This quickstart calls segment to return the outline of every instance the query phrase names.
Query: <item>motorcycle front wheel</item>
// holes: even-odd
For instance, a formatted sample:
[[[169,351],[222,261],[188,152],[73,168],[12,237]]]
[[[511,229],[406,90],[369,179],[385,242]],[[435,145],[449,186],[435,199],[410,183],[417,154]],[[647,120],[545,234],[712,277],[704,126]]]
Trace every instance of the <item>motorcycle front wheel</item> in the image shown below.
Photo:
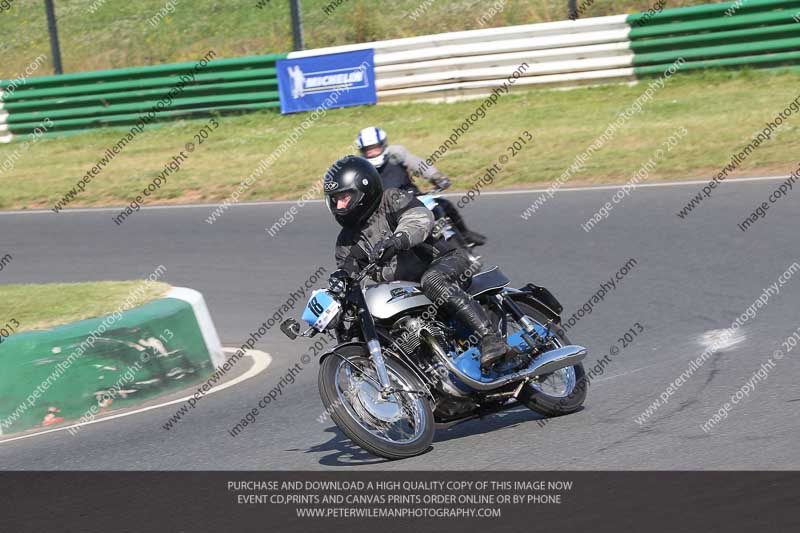
[[[326,411],[341,430],[357,445],[375,455],[393,460],[416,456],[428,450],[433,439],[434,429],[434,417],[428,398],[412,392],[396,392],[386,399],[382,398],[377,384],[379,380],[374,364],[363,346],[346,346],[337,350],[347,361],[335,355],[329,355],[321,364],[318,382],[320,396]],[[405,391],[423,391],[424,387],[410,371],[390,358],[385,358],[385,365],[393,389]]]

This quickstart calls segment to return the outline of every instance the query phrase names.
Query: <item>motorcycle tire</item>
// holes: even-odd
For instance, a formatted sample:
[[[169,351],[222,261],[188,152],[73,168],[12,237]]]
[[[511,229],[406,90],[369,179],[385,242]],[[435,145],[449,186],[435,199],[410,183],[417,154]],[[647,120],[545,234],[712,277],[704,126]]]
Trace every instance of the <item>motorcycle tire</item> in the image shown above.
[[[330,355],[323,360],[319,372],[318,385],[321,399],[327,412],[340,430],[356,444],[374,455],[392,460],[402,459],[419,455],[430,449],[434,434],[434,417],[429,399],[425,397],[419,397],[417,406],[421,429],[418,436],[408,443],[394,442],[375,435],[358,422],[345,406],[337,385],[337,376],[343,366],[348,364],[335,355]],[[413,373],[402,365],[390,358],[385,358],[385,366],[394,383],[399,382],[414,390],[424,390],[424,387]],[[359,364],[371,363],[368,352],[364,346],[347,346],[336,350],[350,361]]]

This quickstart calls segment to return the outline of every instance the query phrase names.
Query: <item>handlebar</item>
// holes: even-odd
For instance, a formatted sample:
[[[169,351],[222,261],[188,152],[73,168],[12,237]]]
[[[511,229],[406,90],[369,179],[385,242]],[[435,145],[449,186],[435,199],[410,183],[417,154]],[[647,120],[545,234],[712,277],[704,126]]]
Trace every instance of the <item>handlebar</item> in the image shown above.
[[[361,282],[365,278],[375,270],[379,267],[375,262],[371,262],[364,267],[361,271],[354,275],[352,279],[357,283]]]

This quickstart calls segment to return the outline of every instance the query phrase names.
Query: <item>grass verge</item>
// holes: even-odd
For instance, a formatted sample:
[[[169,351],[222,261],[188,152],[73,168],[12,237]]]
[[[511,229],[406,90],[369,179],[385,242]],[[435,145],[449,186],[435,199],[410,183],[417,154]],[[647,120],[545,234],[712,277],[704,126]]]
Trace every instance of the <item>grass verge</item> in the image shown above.
[[[591,156],[566,186],[590,183],[622,183],[629,179],[676,128],[685,127],[689,135],[654,168],[648,180],[694,178],[716,174],[765,124],[797,97],[800,73],[784,71],[712,71],[675,76],[598,151]],[[593,143],[616,117],[646,91],[647,80],[635,85],[608,85],[570,90],[533,90],[502,96],[435,165],[454,180],[454,190],[471,188],[479,176],[502,155],[510,155],[506,148],[526,129],[535,137],[534,143],[509,160],[490,188],[547,186],[574,162],[575,156]],[[391,142],[404,145],[425,159],[481,104],[474,100],[448,104],[413,103],[335,109],[311,125],[240,197],[239,201],[300,198],[336,159],[348,153],[358,131],[369,124],[385,127]],[[310,115],[306,114],[282,115],[265,112],[219,118],[219,125],[157,192],[145,199],[145,205],[220,201],[229,197],[246,177]],[[0,162],[14,159],[13,168],[3,176],[11,186],[0,188],[0,209],[52,208],[123,134],[120,129],[106,129],[60,139],[42,139],[21,154],[19,142],[0,146]],[[207,119],[171,123],[143,133],[94,178],[69,206],[119,206],[129,203],[181,152]],[[765,143],[752,153],[734,175],[785,173],[795,167],[800,146],[800,116],[794,115]]]
[[[4,324],[12,319],[20,324],[15,332],[46,329],[76,321],[104,316],[116,312],[132,291],[143,291],[136,303],[137,307],[165,295],[171,286],[161,282],[149,283],[142,289],[142,281],[104,281],[102,282],[78,283],[23,284],[0,285],[0,320]]]

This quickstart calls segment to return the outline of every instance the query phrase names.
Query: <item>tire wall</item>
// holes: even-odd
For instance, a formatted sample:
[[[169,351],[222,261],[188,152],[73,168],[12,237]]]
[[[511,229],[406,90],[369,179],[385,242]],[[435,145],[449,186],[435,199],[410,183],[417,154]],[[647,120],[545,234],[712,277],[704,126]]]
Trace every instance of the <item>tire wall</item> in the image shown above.
[[[210,318],[197,320],[198,303],[167,297],[124,312],[74,323],[47,330],[18,333],[7,338],[0,345],[0,435],[57,424],[65,420],[84,421],[98,414],[130,405],[183,387],[208,375],[213,369],[221,347],[207,345]],[[190,291],[195,293],[207,315],[202,297],[194,291]]]

